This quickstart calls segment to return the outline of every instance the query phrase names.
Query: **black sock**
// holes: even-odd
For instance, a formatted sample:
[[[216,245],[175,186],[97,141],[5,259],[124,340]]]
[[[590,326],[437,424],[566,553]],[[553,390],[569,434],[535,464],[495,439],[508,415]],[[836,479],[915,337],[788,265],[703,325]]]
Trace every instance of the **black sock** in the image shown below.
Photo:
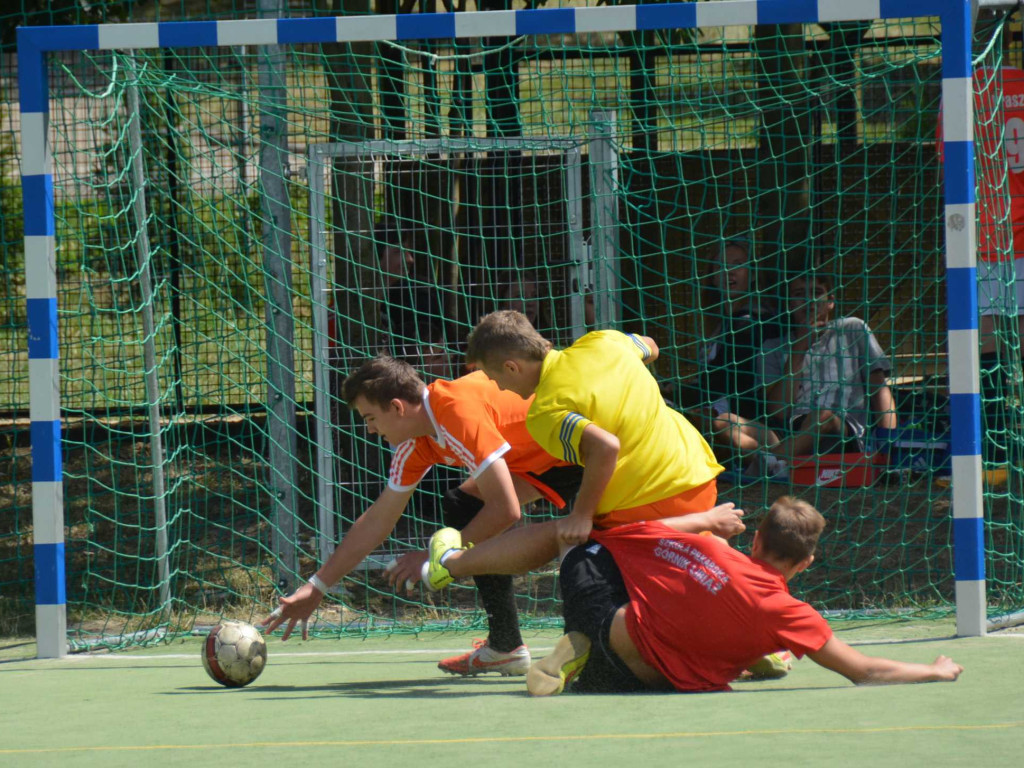
[[[509,652],[523,644],[515,601],[512,576],[504,575],[479,575],[474,577],[480,600],[488,615],[489,631],[488,643],[492,649],[501,652]]]

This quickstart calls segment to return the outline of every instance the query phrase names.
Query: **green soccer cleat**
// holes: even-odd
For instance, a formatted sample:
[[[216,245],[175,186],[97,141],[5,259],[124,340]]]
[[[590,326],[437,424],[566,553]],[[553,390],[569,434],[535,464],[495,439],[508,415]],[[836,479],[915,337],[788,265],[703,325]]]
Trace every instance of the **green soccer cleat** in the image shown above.
[[[560,694],[564,689],[583,669],[589,658],[592,642],[580,632],[569,632],[560,639],[550,654],[532,665],[527,673],[527,689],[532,696],[548,696]]]
[[[452,550],[460,550],[464,549],[460,532],[453,528],[442,528],[433,534],[428,545],[429,560],[423,566],[422,581],[433,591],[437,591],[450,584],[454,580],[447,568],[441,564],[441,557]]]

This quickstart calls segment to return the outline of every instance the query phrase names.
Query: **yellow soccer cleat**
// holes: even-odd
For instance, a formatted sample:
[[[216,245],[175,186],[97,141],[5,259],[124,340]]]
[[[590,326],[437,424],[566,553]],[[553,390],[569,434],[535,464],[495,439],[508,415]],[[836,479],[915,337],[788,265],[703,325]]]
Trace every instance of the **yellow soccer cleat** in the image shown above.
[[[580,632],[569,632],[560,639],[550,654],[532,665],[527,673],[527,689],[532,696],[548,696],[560,694],[564,689],[583,669],[589,658],[592,642]]]
[[[433,591],[437,591],[450,584],[454,580],[447,568],[441,562],[441,558],[450,551],[464,549],[460,532],[453,528],[442,528],[433,534],[428,545],[429,560],[423,566],[422,581]]]

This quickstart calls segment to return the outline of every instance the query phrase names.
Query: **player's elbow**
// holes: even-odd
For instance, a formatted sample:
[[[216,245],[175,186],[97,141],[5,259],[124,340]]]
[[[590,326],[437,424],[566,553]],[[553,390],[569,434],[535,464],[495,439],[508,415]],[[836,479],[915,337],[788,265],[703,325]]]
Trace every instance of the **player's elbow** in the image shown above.
[[[506,508],[505,518],[509,526],[516,524],[521,520],[522,516],[521,507],[514,505],[507,509]]]
[[[650,349],[650,354],[645,359],[645,363],[651,364],[658,359],[660,350],[656,342],[650,337],[643,337],[644,343]]]
[[[612,463],[616,462],[621,448],[621,443],[617,436],[607,432],[603,440],[600,442],[599,449],[600,454],[604,460]]]

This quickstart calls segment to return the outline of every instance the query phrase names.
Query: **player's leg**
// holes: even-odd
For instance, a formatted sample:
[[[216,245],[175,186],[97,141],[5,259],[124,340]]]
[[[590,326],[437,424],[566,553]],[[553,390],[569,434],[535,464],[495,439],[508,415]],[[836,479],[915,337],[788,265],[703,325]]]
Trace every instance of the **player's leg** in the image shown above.
[[[494,672],[505,675],[524,675],[529,668],[530,657],[522,639],[511,576],[482,572],[473,575],[480,601],[487,614],[489,633],[486,641],[467,653],[444,659],[438,665],[440,669],[451,674],[466,675]],[[445,524],[461,531],[483,507],[483,501],[466,491],[475,490],[474,486],[467,483],[446,493],[442,501]],[[536,492],[528,483],[522,483],[522,487],[515,487],[520,503],[527,503]]]
[[[489,635],[487,641],[469,653],[443,660],[438,667],[452,674],[472,675],[485,671],[497,671],[503,674],[525,674],[531,660],[521,635],[511,574],[524,573],[553,559],[557,555],[542,545],[555,538],[546,534],[535,536],[531,535],[513,537],[508,550],[496,548],[492,551],[515,558],[490,561],[492,549],[483,541],[474,549],[466,570],[457,575],[473,575],[482,604],[488,615]],[[582,467],[555,467],[540,475],[532,475],[529,480],[513,474],[513,484],[520,506],[545,497],[563,506],[577,492],[582,475]],[[483,502],[473,496],[474,485],[471,481],[445,495],[445,521],[452,528],[461,529],[479,512]],[[436,587],[440,585],[430,574],[428,565],[427,585]],[[431,540],[431,552],[437,550],[438,536]],[[434,562],[434,571],[443,570],[443,565]],[[542,553],[537,560],[530,554],[536,550]],[[506,533],[498,538],[505,540]]]
[[[463,548],[461,540],[446,533],[448,529],[436,533],[433,538],[429,564],[432,572],[440,571],[441,578],[430,577],[431,586],[439,589],[454,579],[482,574],[498,574],[519,575],[540,567],[556,558],[559,553],[559,541],[556,529],[556,521],[551,520],[510,530],[471,548]],[[443,537],[449,542],[444,549],[435,552],[436,542]]]
[[[534,663],[527,677],[527,686],[531,694],[541,696],[559,694],[571,682],[575,681],[573,689],[581,692],[596,693],[626,692],[647,690],[648,686],[635,675],[613,649],[611,639],[612,624],[619,609],[630,601],[628,593],[610,553],[594,541],[571,549],[564,556],[559,572],[566,634],[550,655]]]

